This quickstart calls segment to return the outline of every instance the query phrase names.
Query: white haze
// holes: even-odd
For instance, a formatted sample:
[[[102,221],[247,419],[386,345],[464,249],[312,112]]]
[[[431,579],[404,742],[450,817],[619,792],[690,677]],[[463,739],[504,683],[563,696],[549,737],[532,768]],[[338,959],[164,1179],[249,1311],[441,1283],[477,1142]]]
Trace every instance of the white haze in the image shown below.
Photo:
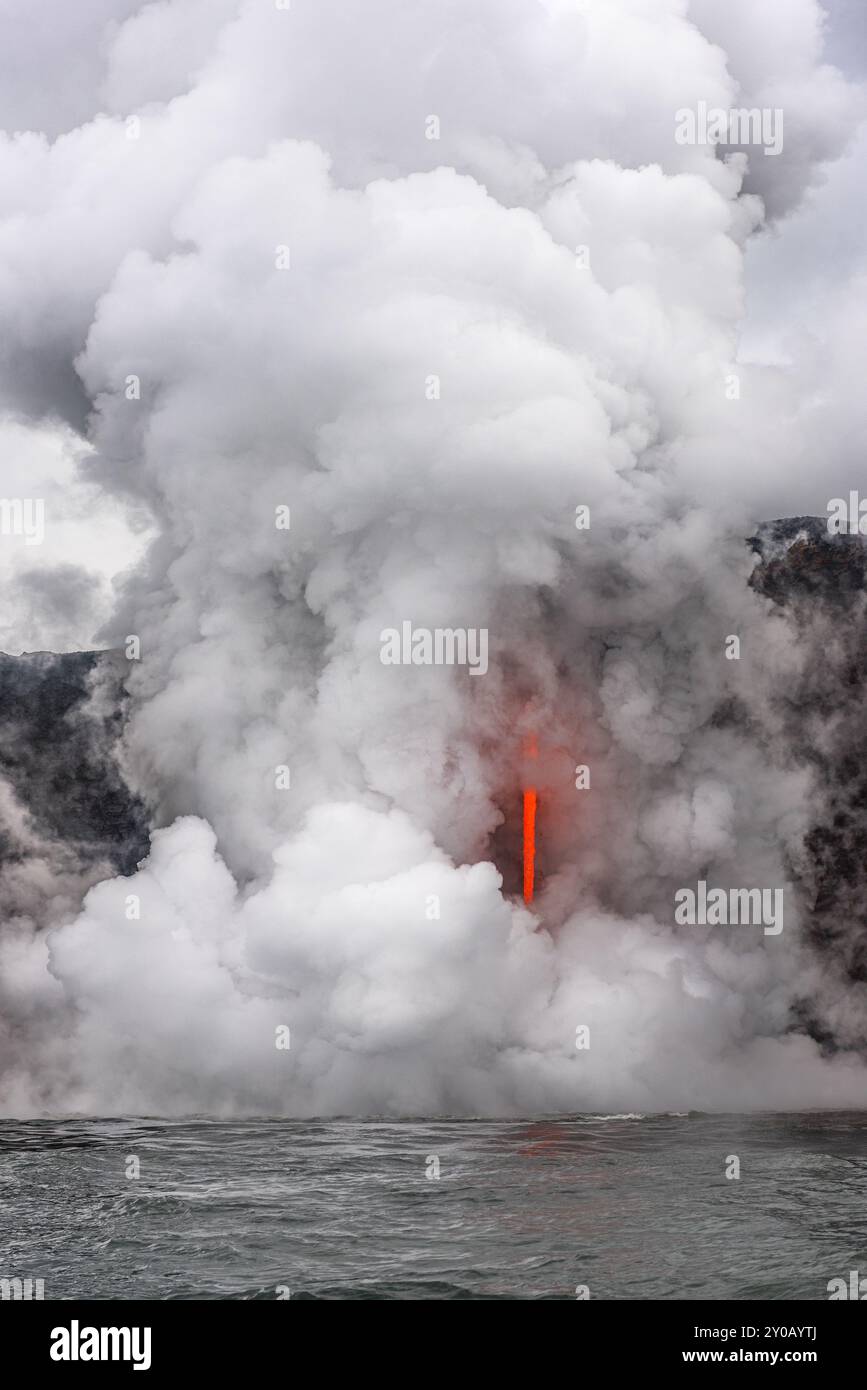
[[[808,773],[790,764],[769,710],[803,659],[792,632],[748,586],[747,535],[767,517],[825,510],[827,499],[856,485],[866,422],[858,356],[867,317],[863,263],[820,293],[825,319],[787,344],[788,366],[738,363],[748,241],[797,217],[857,135],[865,91],[822,60],[822,10],[808,0],[328,0],[165,0],[145,6],[91,0],[67,12],[62,53],[26,22],[25,0],[5,0],[30,82],[6,90],[0,158],[0,402],[13,415],[86,434],[81,483],[149,519],[159,537],[120,591],[102,644],[142,637],[124,760],[161,826],[140,872],[92,887],[78,916],[41,881],[0,939],[5,1112],[481,1113],[860,1105],[867,1101],[867,1070],[853,1050],[867,1022],[857,991],[808,950],[788,873],[813,809]],[[558,863],[534,916],[502,890],[489,842],[518,787],[525,718],[552,750]],[[785,930],[674,928],[674,890],[700,880],[787,889]],[[777,158],[677,145],[674,112],[698,104],[784,107],[785,149]],[[490,672],[382,666],[379,633],[403,622],[490,629]],[[834,1058],[790,1025],[805,997],[840,1041]],[[737,731],[711,719],[729,694],[751,714]],[[592,791],[573,790],[574,764],[591,765]],[[730,633],[742,637],[742,661],[722,655]],[[273,526],[279,504],[292,506],[291,532]],[[580,503],[592,508],[588,533],[572,524]],[[291,790],[275,789],[275,767],[291,767]],[[141,377],[141,401],[125,399],[128,375]],[[128,895],[141,898],[141,920],[126,920]],[[291,1049],[274,1047],[278,1026],[291,1028]],[[590,1050],[575,1049],[578,1026],[590,1027]]]

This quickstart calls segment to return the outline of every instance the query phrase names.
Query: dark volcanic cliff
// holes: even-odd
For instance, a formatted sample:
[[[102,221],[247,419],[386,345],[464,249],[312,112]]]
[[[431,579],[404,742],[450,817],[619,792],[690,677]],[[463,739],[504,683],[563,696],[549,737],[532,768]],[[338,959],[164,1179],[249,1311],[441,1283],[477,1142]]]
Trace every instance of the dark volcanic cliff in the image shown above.
[[[804,517],[771,521],[749,542],[760,560],[750,579],[753,589],[771,599],[791,624],[803,659],[800,677],[780,696],[779,711],[791,759],[811,768],[814,778],[813,820],[796,874],[809,912],[809,929],[817,946],[830,949],[849,978],[867,981],[867,762],[864,757],[867,735],[867,542],[858,534],[829,535],[825,519]]]
[[[78,652],[66,654],[36,653],[17,657],[0,654],[0,867],[5,869],[36,853],[51,860],[52,851],[70,867],[105,866],[109,872],[129,873],[148,851],[147,818],[143,803],[129,790],[115,755],[123,723],[125,659],[116,652]]]

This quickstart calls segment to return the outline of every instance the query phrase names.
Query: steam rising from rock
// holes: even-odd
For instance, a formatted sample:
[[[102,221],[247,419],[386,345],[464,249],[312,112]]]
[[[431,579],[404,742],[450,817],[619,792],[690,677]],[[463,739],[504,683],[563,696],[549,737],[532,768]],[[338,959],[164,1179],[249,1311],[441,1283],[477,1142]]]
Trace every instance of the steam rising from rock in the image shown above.
[[[101,881],[60,925],[0,937],[8,1055],[0,1089],[5,1110],[372,1112],[416,1113],[840,1105],[864,1103],[863,1013],[847,954],[817,951],[801,868],[818,786],[781,710],[813,647],[758,584],[744,539],[765,516],[814,509],[851,484],[846,442],[828,458],[820,439],[846,440],[846,374],[800,355],[788,371],[737,363],[745,246],[767,217],[789,214],[851,138],[864,98],[821,60],[821,12],[813,0],[754,5],[726,0],[480,0],[248,3],[171,2],[117,9],[104,69],[35,120],[53,133],[64,111],[79,123],[55,139],[14,135],[0,145],[0,307],[8,324],[0,386],[10,409],[88,431],[87,478],[153,516],[160,535],[122,590],[105,645],[140,636],[142,660],[131,665],[124,765],[161,827],[139,872]],[[540,924],[506,892],[492,861],[519,782],[521,735],[531,719],[546,749],[547,862]],[[787,889],[785,932],[673,927],[674,891],[697,880]],[[785,107],[785,148],[777,158],[675,143],[675,112],[698,103]],[[379,633],[402,623],[489,629],[489,672],[382,665]],[[574,790],[577,763],[591,767],[592,791]],[[727,635],[740,636],[741,661],[725,660]],[[575,529],[577,505],[590,506],[590,530]]]

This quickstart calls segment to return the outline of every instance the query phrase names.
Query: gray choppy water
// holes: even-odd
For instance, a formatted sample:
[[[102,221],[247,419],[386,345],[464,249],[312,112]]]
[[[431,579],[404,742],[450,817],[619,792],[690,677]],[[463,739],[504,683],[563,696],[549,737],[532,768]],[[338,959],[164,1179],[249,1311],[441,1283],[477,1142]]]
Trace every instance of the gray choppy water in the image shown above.
[[[46,1299],[274,1299],[281,1284],[296,1298],[574,1299],[576,1285],[587,1284],[594,1299],[825,1299],[828,1279],[858,1268],[867,1276],[867,1113],[810,1115],[589,1117],[527,1121],[187,1121],[137,1120],[0,1121],[0,1277],[44,1278]],[[741,1180],[725,1179],[726,1156],[740,1157]],[[139,1179],[125,1176],[132,1155],[141,1163]],[[427,1177],[434,1156],[439,1160],[439,1179]]]

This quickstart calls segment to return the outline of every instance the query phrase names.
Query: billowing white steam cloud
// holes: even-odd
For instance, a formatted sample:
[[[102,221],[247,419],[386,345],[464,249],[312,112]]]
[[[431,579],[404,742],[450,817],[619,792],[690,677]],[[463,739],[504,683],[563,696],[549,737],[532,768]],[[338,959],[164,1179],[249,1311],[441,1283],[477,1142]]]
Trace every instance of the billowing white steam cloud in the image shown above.
[[[789,630],[749,588],[745,535],[766,516],[817,510],[852,483],[844,363],[804,356],[787,369],[737,364],[746,243],[767,218],[790,214],[854,135],[864,97],[822,61],[821,9],[808,0],[291,0],[165,0],[77,5],[63,77],[1,113],[49,134],[9,134],[0,147],[0,387],[6,407],[29,418],[60,417],[92,441],[86,477],[154,519],[159,537],[123,589],[105,643],[141,637],[125,759],[162,825],[140,873],[93,887],[79,914],[0,940],[7,1056],[0,1091],[6,1111],[484,1112],[859,1104],[867,1098],[867,1072],[852,1052],[865,1023],[845,985],[806,948],[790,875],[809,818],[810,780],[786,762],[767,704],[802,660]],[[526,724],[539,732],[549,814],[549,868],[537,918],[502,892],[490,839],[517,804]],[[698,882],[788,888],[785,929],[674,927],[674,890]],[[785,143],[780,155],[677,144],[675,112],[700,104],[784,109]],[[418,626],[488,628],[490,671],[382,665],[379,633],[408,620]],[[791,1022],[805,998],[845,1049],[829,1061]],[[735,724],[713,717],[730,696],[750,715]],[[591,791],[573,789],[577,763],[591,766]],[[727,635],[741,636],[742,660],[725,660]],[[574,527],[580,504],[590,506],[590,530]],[[291,507],[291,529],[274,526],[278,507]]]

